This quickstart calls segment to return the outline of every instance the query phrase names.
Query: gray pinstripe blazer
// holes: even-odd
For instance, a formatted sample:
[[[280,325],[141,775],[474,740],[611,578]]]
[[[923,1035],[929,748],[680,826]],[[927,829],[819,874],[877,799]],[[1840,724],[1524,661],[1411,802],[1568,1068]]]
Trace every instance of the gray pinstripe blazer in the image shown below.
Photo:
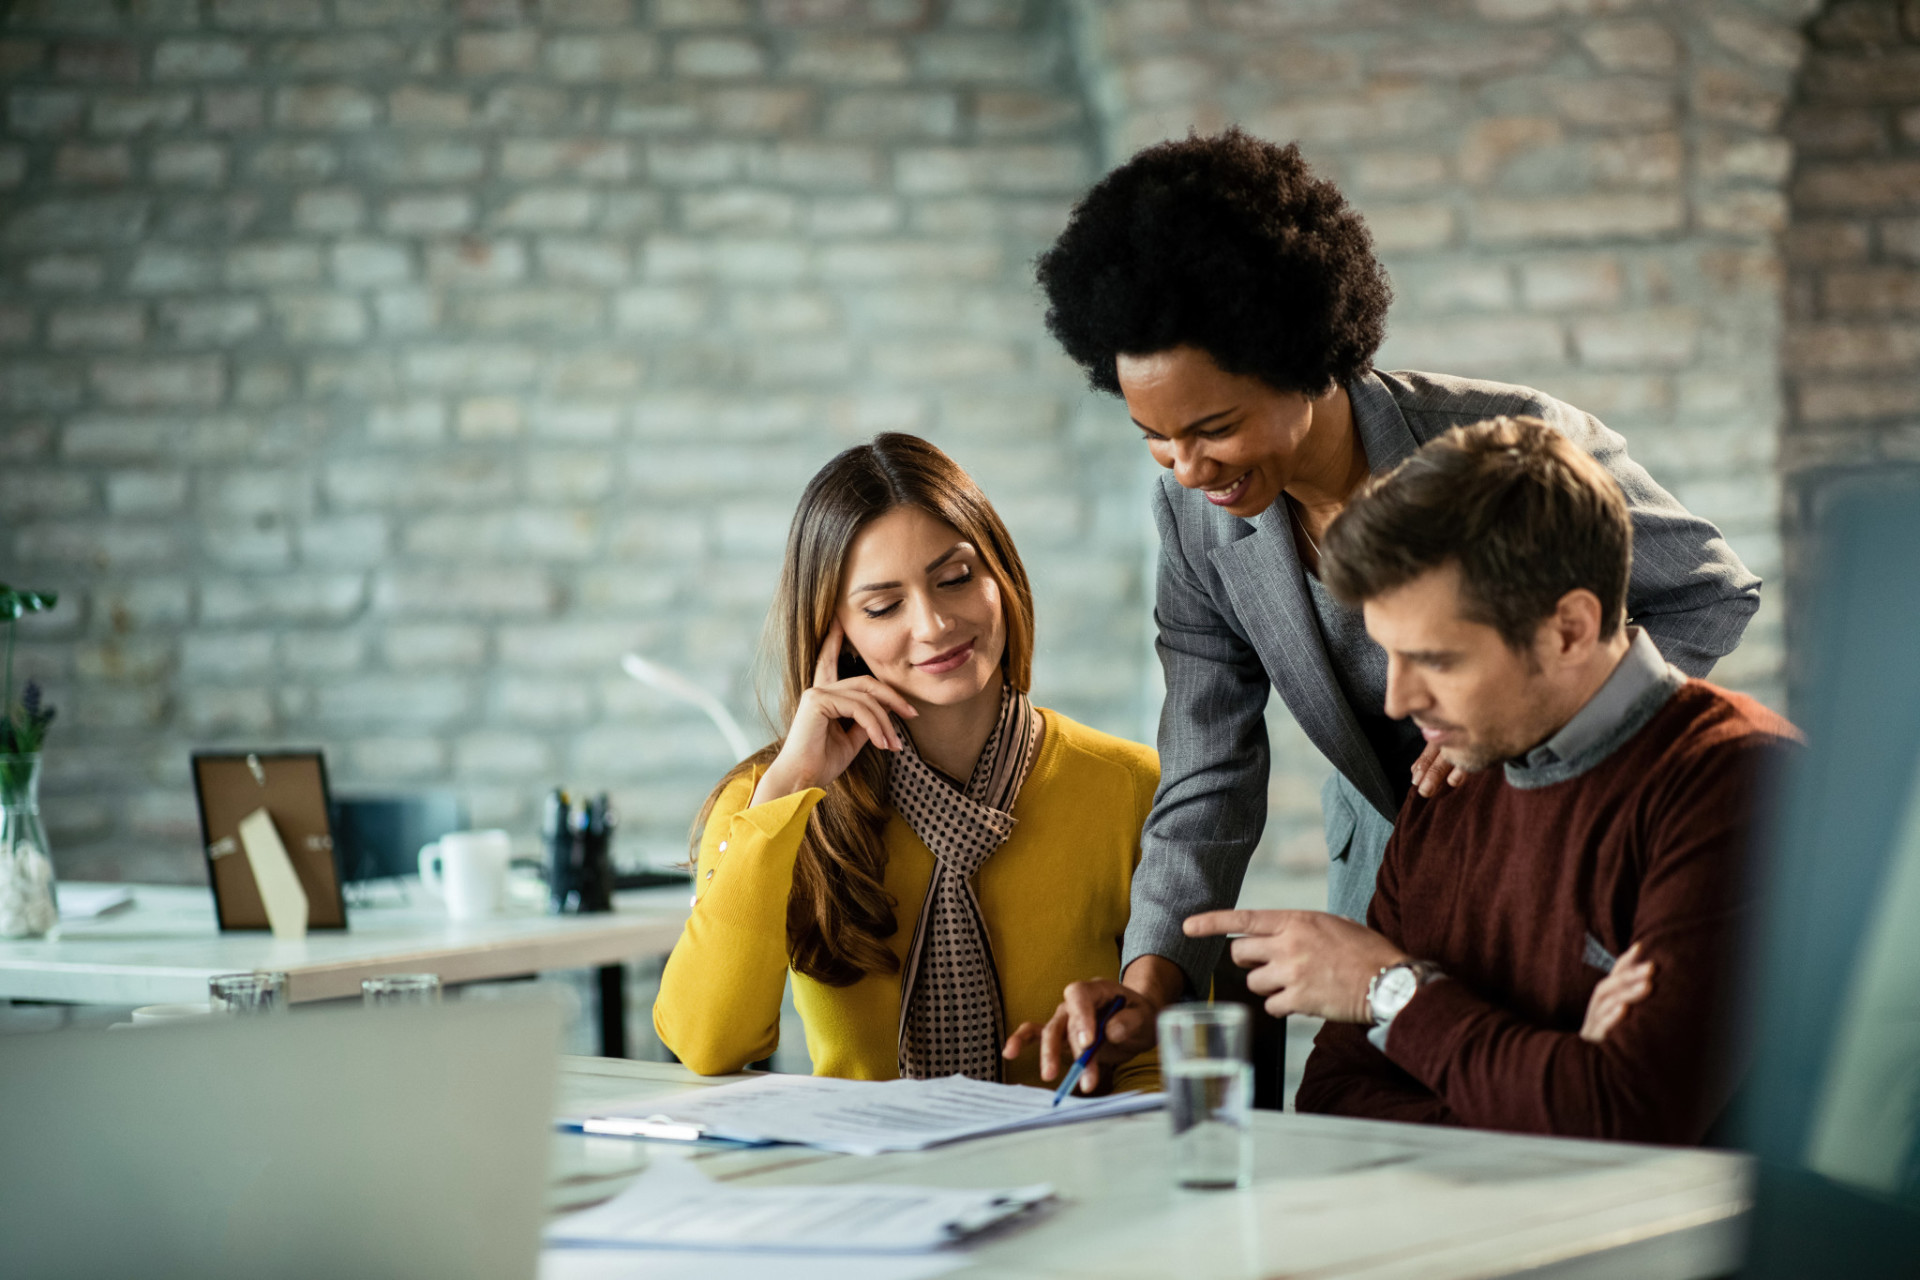
[[[1167,690],[1158,736],[1162,780],[1144,831],[1123,955],[1159,954],[1179,963],[1199,992],[1205,990],[1221,941],[1185,938],[1180,923],[1190,913],[1233,905],[1266,816],[1269,753],[1263,717],[1270,684],[1337,771],[1322,794],[1331,863],[1330,907],[1363,920],[1381,855],[1408,786],[1405,777],[1389,777],[1340,688],[1324,646],[1282,502],[1250,522],[1231,516],[1162,474],[1153,506],[1161,540],[1155,616]],[[1383,473],[1447,429],[1502,414],[1538,416],[1588,450],[1620,482],[1631,510],[1635,538],[1628,611],[1674,665],[1698,677],[1735,647],[1758,604],[1760,585],[1709,523],[1693,516],[1626,455],[1625,441],[1591,415],[1529,388],[1420,373],[1367,373],[1348,386],[1356,428],[1373,474]]]

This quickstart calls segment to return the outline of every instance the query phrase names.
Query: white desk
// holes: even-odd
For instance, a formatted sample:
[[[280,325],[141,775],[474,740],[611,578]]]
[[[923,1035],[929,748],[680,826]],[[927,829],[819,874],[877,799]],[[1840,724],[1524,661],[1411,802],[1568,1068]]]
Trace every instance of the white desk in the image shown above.
[[[1165,1114],[1153,1113],[973,1141],[926,1152],[859,1158],[785,1147],[713,1152],[699,1158],[711,1177],[759,1185],[884,1181],[972,1187],[1052,1182],[1064,1202],[1043,1220],[976,1246],[958,1277],[1103,1279],[1297,1276],[1424,1280],[1520,1274],[1677,1280],[1726,1275],[1737,1268],[1746,1195],[1746,1159],[1730,1155],[1257,1111],[1256,1184],[1239,1192],[1183,1192],[1169,1185],[1171,1146]],[[708,1084],[679,1067],[572,1057],[564,1061],[558,1108],[563,1114]],[[645,1161],[648,1144],[559,1134],[550,1203],[556,1209],[589,1204],[616,1191]]]
[[[134,906],[96,920],[63,922],[54,938],[0,941],[0,997],[125,1005],[205,1000],[211,975],[260,969],[288,972],[288,999],[295,1003],[358,996],[363,978],[392,972],[435,972],[449,985],[560,969],[601,967],[603,1047],[610,1038],[609,1016],[624,1018],[624,997],[610,999],[621,961],[670,951],[688,914],[689,894],[681,887],[618,894],[613,914],[549,917],[531,906],[510,906],[505,914],[481,921],[455,922],[414,884],[411,905],[348,906],[348,930],[315,930],[299,941],[282,941],[265,932],[218,932],[209,890],[182,886],[133,886]]]

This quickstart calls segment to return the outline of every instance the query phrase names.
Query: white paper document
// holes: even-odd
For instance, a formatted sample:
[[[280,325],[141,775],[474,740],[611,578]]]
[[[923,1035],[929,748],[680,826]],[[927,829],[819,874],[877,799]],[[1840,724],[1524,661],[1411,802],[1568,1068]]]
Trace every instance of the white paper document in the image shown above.
[[[1127,1093],[1101,1098],[1070,1098],[1055,1108],[1050,1090],[982,1082],[958,1075],[939,1080],[853,1081],[826,1077],[772,1075],[735,1084],[705,1088],[656,1100],[631,1112],[568,1119],[587,1132],[653,1136],[703,1136],[736,1140],[796,1143],[854,1155],[919,1150],[956,1140],[1152,1109],[1162,1105],[1162,1094]]]
[[[927,1280],[967,1265],[968,1255],[955,1251],[914,1254],[786,1254],[779,1258],[776,1271],[765,1252],[603,1250],[552,1248],[541,1251],[538,1280],[846,1280]]]
[[[849,1253],[912,1253],[939,1249],[1020,1217],[1052,1198],[1051,1186],[979,1190],[889,1185],[851,1185],[744,1187],[721,1185],[666,1169],[654,1169],[604,1204],[560,1218],[546,1230],[547,1244],[581,1247]]]
[[[126,886],[58,883],[55,889],[60,918],[67,921],[98,918],[132,905],[134,898],[132,890]]]

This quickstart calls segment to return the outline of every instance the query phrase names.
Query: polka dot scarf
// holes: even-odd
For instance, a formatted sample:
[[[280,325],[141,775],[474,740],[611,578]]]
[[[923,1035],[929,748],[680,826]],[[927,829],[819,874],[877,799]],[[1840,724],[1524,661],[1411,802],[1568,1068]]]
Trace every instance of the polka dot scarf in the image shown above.
[[[1002,995],[987,930],[972,883],[973,874],[1011,834],[1016,822],[1010,811],[1036,757],[1043,723],[1025,695],[1003,686],[1000,720],[986,743],[964,792],[920,758],[903,726],[900,736],[906,746],[892,760],[889,783],[891,805],[933,854],[936,863],[903,970],[898,1049],[900,1072],[906,1078],[928,1079],[960,1074],[985,1081],[1000,1081],[1005,1030]]]

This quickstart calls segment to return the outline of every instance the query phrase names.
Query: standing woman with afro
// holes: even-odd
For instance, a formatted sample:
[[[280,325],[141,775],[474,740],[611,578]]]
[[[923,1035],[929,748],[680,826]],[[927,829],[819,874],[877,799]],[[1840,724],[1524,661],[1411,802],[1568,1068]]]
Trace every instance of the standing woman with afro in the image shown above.
[[[1318,577],[1319,548],[1329,525],[1359,488],[1450,428],[1501,415],[1539,417],[1586,449],[1617,479],[1631,508],[1635,547],[1627,610],[1673,665],[1698,678],[1735,647],[1758,602],[1760,585],[1709,523],[1692,515],[1627,456],[1624,440],[1586,412],[1530,388],[1432,373],[1375,370],[1391,292],[1362,220],[1332,184],[1313,175],[1297,150],[1234,131],[1151,146],[1108,175],[1087,194],[1038,266],[1050,330],[1098,390],[1119,395],[1162,473],[1152,501],[1161,544],[1155,615],[1167,692],[1158,735],[1162,781],[1144,831],[1122,961],[1129,1007],[1113,1019],[1103,1060],[1114,1063],[1152,1042],[1152,1010],[1184,993],[1205,995],[1222,940],[1182,935],[1189,914],[1233,906],[1266,817],[1270,749],[1262,716],[1272,688],[1335,769],[1322,791],[1332,912],[1363,921],[1388,836],[1409,786],[1427,794],[1461,780],[1413,722],[1384,715],[1387,654],[1367,636],[1360,611],[1338,604]],[[1092,1037],[1093,1010],[1123,989],[1108,981],[1075,983],[1043,1037],[1043,1071]]]

